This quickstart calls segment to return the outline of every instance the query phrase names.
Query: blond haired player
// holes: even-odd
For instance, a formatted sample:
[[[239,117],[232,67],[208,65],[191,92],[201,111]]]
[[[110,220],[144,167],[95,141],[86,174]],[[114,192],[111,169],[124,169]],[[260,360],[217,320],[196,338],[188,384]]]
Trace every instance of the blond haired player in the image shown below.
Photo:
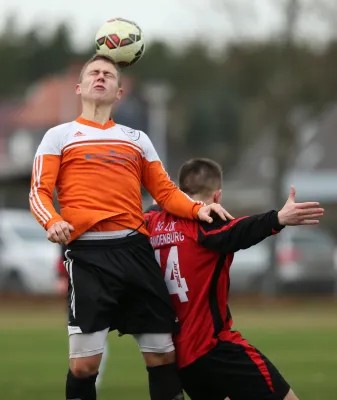
[[[69,310],[69,333],[70,367],[67,375],[66,400],[96,400],[95,383],[107,334],[111,329],[134,335],[143,354],[148,371],[151,400],[183,400],[183,395],[175,364],[175,355],[171,335],[177,328],[176,318],[165,283],[150,244],[142,212],[141,184],[145,187],[161,207],[177,217],[212,222],[210,215],[213,209],[225,220],[225,209],[215,204],[208,206],[193,201],[177,188],[167,175],[149,138],[145,133],[116,124],[109,116],[122,95],[120,74],[113,61],[107,57],[95,56],[84,65],[76,90],[82,101],[82,115],[75,120],[52,128],[46,133],[38,149],[34,160],[30,198],[31,210],[40,224],[46,229],[48,239],[53,242],[67,244],[66,267],[70,277],[71,289],[68,296]],[[61,216],[56,212],[52,200],[55,186],[61,208]]]
[[[65,255],[67,248],[64,244],[61,247],[60,256],[56,265],[56,273],[57,277],[56,282],[56,290],[59,295],[66,297],[68,293],[69,283],[69,275],[65,266]],[[101,386],[102,380],[107,363],[109,350],[108,349],[108,342],[106,342],[104,348],[100,364],[96,381],[96,388],[99,388]]]

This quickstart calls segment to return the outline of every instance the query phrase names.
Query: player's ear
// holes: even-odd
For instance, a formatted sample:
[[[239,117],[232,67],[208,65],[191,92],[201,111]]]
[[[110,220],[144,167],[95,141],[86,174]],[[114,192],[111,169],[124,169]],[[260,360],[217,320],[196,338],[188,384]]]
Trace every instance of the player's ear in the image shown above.
[[[120,100],[121,100],[122,96],[123,96],[124,90],[121,88],[119,88],[117,94],[117,99]]]
[[[80,84],[76,84],[76,94],[79,95],[81,94]]]
[[[213,197],[214,204],[215,203],[221,203],[221,199],[222,189],[217,190],[214,194]]]

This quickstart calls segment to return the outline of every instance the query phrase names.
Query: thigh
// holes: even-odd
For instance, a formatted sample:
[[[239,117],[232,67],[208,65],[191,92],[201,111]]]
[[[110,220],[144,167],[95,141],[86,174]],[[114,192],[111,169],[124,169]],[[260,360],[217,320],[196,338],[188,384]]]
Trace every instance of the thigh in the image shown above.
[[[68,311],[69,315],[68,326],[69,334],[74,333],[90,333],[100,331],[106,328],[115,329],[118,325],[120,312],[119,307],[119,300],[123,294],[125,288],[123,278],[117,280],[115,276],[106,272],[106,262],[105,249],[89,244],[86,248],[74,245],[74,248],[67,249],[65,265],[69,275],[68,302]]]
[[[123,318],[119,330],[124,333],[138,334],[145,333],[176,333],[179,327],[170,297],[160,267],[155,259],[152,247],[145,236],[137,245],[128,249],[127,278],[128,286],[126,294],[121,303]]]
[[[241,338],[239,343],[224,343],[224,350],[229,353],[229,357],[225,357],[228,362],[226,376],[228,377],[228,381],[232,383],[228,388],[228,397],[232,400],[242,400],[247,398],[248,395],[250,400],[284,400],[290,389],[290,387],[278,370],[266,356],[245,340]],[[230,368],[233,368],[234,374]]]
[[[133,335],[137,343],[139,348],[142,353],[159,353],[164,354],[169,353],[174,351],[175,349],[172,338],[172,335],[168,333],[159,333],[154,334],[148,333],[144,333],[142,334],[137,334]]]
[[[284,400],[290,389],[289,385],[284,379],[276,368],[264,355],[251,345],[239,335],[235,335],[235,342],[231,341],[220,341],[217,346],[204,356],[201,357],[192,364],[186,367],[181,370],[181,377],[184,389],[194,399],[198,392],[207,393],[208,390],[216,398],[224,398],[228,397],[232,400]]]
[[[109,328],[104,329],[104,330],[87,334],[82,333],[70,334],[69,337],[69,356],[72,360],[72,358],[79,358],[90,357],[98,354],[102,354],[104,351],[105,344]]]
[[[204,368],[199,368],[198,361],[190,366],[180,369],[179,374],[183,387],[184,391],[187,393],[191,400],[225,400],[225,395],[223,390],[218,390],[209,379],[208,371],[206,375]]]

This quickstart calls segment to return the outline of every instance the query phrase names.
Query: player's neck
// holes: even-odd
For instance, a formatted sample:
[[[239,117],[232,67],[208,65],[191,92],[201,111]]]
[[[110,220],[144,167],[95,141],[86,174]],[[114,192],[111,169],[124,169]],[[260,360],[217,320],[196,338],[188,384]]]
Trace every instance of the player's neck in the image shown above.
[[[87,105],[83,105],[83,110],[81,116],[83,118],[90,121],[103,125],[110,119],[111,115],[112,108],[111,105],[103,105],[89,104],[85,104]]]
[[[212,199],[208,199],[201,195],[196,195],[198,194],[191,196],[190,197],[195,201],[200,201],[206,204],[207,205],[211,204],[213,203]]]

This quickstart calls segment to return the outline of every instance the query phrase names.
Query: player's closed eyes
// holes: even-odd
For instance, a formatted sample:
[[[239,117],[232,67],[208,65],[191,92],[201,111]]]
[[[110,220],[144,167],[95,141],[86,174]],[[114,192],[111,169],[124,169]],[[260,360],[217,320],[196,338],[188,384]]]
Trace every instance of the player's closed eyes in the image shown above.
[[[105,77],[106,77],[110,79],[115,79],[116,78],[115,75],[114,75],[110,73],[105,73]]]
[[[112,79],[116,79],[116,76],[113,74],[109,72],[105,71],[103,73],[105,78]],[[95,76],[95,75],[99,75],[101,71],[97,70],[94,70],[90,72],[90,75]]]

